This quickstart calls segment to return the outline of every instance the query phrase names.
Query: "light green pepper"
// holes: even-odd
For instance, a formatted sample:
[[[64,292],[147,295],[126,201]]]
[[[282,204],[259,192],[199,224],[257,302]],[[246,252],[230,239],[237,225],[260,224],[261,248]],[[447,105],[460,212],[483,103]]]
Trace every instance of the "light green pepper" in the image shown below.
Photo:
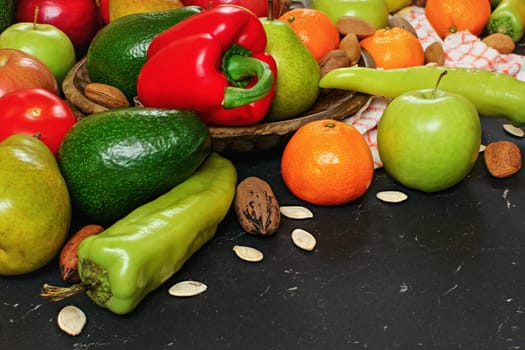
[[[190,257],[214,236],[218,226],[228,212],[234,197],[237,175],[234,165],[227,159],[216,153],[211,153],[199,169],[185,181],[158,198],[136,209],[98,235],[86,238],[80,245],[78,251],[80,284],[72,287],[68,291],[62,290],[62,295],[44,287],[43,295],[56,300],[83,290],[97,304],[117,314],[125,314],[131,312],[146,295],[157,288],[179,270]]]
[[[318,85],[322,88],[331,88],[355,91],[372,95],[377,95],[394,98],[406,92],[415,90],[433,88],[442,72],[446,70],[448,74],[440,81],[439,88],[442,90],[463,95],[473,103],[481,115],[488,117],[499,117],[506,118],[518,127],[525,125],[525,82],[506,74],[471,68],[432,66],[415,66],[415,67],[392,69],[379,69],[360,67],[351,67],[334,69],[322,77]]]

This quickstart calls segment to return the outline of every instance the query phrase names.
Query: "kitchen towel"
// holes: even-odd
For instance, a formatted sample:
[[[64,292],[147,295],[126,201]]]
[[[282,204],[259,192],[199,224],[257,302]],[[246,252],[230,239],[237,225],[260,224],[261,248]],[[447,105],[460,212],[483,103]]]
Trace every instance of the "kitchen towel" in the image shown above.
[[[525,81],[525,56],[514,54],[502,54],[482,42],[479,37],[474,35],[467,31],[458,32],[449,35],[443,40],[438,36],[426,18],[424,8],[412,6],[401,10],[396,14],[406,19],[415,29],[423,49],[436,41],[442,43],[445,54],[445,66],[454,67],[470,67],[508,74],[520,80]],[[367,102],[353,115],[345,119],[346,123],[353,125],[365,138],[372,152],[375,168],[381,168],[382,164],[377,147],[377,125],[390,100],[381,96],[371,96]]]

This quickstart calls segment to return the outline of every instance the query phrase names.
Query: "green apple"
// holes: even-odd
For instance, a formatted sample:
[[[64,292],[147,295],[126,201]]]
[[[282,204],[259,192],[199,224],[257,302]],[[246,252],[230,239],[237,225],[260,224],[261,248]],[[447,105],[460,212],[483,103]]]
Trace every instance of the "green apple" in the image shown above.
[[[392,13],[393,13],[403,8],[412,4],[412,0],[385,0],[386,5],[389,12]]]
[[[478,157],[481,140],[481,127],[478,112],[472,103],[462,95],[450,93],[437,89],[425,89],[405,93],[397,97],[387,106],[378,126],[378,149],[385,171],[401,184],[407,187],[425,192],[434,192],[444,190],[453,186],[462,180],[471,170]]]
[[[354,16],[368,21],[374,25],[376,29],[384,28],[388,26],[389,11],[385,0],[312,0],[312,7],[327,14],[335,24],[339,16]]]
[[[8,48],[21,50],[38,58],[49,68],[55,77],[59,87],[67,73],[76,62],[75,51],[73,44],[67,35],[62,31],[53,25],[27,22],[18,22],[5,29],[0,35],[0,48]]]

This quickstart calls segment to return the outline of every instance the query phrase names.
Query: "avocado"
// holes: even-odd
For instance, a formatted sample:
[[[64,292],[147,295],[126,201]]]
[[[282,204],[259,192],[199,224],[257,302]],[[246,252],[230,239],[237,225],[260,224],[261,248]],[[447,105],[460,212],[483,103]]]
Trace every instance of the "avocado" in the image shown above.
[[[57,155],[58,163],[69,189],[74,210],[87,219],[99,224],[111,223],[124,216],[137,207],[156,198],[191,176],[211,152],[211,137],[207,128],[196,112],[188,110],[174,110],[126,107],[93,114],[80,120],[69,131],[62,142]]]
[[[147,49],[155,36],[186,18],[203,11],[199,6],[186,6],[179,8],[163,11],[140,13],[136,13],[117,18],[102,28],[94,37],[88,49],[86,56],[86,70],[91,81],[112,85],[122,90],[130,101],[136,96],[136,82],[139,72],[146,60]]]
[[[15,14],[16,0],[0,0],[0,32],[1,32],[9,26],[15,22]]]

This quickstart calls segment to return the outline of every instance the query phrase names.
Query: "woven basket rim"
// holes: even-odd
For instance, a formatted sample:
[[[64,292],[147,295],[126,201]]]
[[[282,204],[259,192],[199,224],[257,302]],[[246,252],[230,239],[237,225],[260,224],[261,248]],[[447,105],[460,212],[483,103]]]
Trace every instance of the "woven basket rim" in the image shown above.
[[[287,120],[272,122],[264,122],[247,126],[208,126],[212,139],[212,143],[215,150],[220,151],[233,150],[233,153],[240,153],[271,149],[281,145],[301,126],[311,121],[327,118],[341,120],[353,115],[367,100],[369,96],[352,91],[338,90],[331,90],[321,94],[315,104],[305,112],[298,116]],[[65,77],[63,84],[63,91],[66,99],[85,116],[108,110],[108,108],[97,104],[87,98],[84,94],[84,87],[91,82],[86,67],[86,57],[82,57],[72,68]]]

